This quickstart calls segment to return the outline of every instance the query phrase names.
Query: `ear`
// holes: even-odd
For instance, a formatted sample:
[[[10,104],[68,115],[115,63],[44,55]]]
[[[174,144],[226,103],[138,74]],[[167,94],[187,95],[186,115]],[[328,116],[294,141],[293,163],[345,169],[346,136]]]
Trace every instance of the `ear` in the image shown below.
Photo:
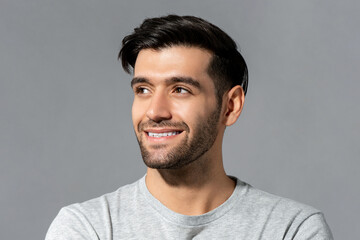
[[[226,96],[223,101],[224,101],[225,106],[224,117],[224,123],[226,126],[230,126],[236,122],[240,115],[243,108],[245,96],[242,87],[238,85],[236,85],[231,89],[227,92]]]

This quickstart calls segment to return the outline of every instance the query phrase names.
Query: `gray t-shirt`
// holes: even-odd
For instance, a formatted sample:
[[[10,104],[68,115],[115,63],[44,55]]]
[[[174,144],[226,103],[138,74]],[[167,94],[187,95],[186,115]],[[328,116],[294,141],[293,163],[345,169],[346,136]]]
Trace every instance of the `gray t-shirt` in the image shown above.
[[[331,233],[322,213],[312,207],[287,199],[276,196],[259,190],[237,179],[236,188],[228,200],[214,210],[199,216],[189,216],[176,213],[167,208],[151,195],[147,188],[144,177],[134,183],[121,187],[116,191],[88,201],[63,207],[52,223],[46,236],[46,240],[59,239],[178,239],[265,239],[273,240],[282,239],[327,239],[333,239]]]

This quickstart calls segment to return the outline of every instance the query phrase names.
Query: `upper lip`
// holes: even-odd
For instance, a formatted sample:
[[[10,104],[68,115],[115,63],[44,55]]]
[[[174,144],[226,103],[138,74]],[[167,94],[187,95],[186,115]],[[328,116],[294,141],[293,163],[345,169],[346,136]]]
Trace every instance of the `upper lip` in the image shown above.
[[[161,129],[157,128],[156,129],[154,128],[150,129],[144,129],[145,132],[158,133],[176,132],[181,132],[184,131],[180,129],[176,129],[160,128]]]

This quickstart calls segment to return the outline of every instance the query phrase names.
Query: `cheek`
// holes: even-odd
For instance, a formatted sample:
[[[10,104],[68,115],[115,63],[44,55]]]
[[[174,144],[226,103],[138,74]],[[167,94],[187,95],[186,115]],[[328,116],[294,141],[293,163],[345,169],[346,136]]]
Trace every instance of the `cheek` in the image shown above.
[[[132,119],[134,128],[137,132],[137,126],[141,120],[143,115],[144,115],[144,109],[141,104],[134,100],[132,107]]]
[[[201,100],[202,101],[191,101],[187,102],[175,103],[173,105],[173,117],[185,122],[191,129],[194,125],[198,124],[199,119],[202,119],[206,117],[207,112],[209,108],[206,104],[205,101]]]

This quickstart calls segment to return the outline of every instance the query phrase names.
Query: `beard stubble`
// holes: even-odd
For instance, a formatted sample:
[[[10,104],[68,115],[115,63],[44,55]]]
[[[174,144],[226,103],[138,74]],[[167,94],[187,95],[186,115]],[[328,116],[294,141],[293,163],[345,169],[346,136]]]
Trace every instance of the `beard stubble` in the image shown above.
[[[216,109],[203,119],[199,119],[193,130],[194,131],[192,139],[189,137],[190,129],[188,125],[184,122],[173,122],[166,120],[157,123],[151,120],[147,122],[138,124],[138,132],[142,135],[144,127],[171,127],[184,129],[183,133],[186,134],[183,140],[175,146],[170,149],[166,150],[167,146],[164,144],[159,144],[150,147],[159,153],[153,154],[151,153],[144,144],[141,136],[137,136],[137,138],[140,148],[143,160],[147,167],[157,169],[179,169],[195,161],[205,154],[213,145],[216,139],[218,132],[218,127],[217,127],[220,115],[221,109],[218,105]],[[165,151],[161,152],[163,148]]]

